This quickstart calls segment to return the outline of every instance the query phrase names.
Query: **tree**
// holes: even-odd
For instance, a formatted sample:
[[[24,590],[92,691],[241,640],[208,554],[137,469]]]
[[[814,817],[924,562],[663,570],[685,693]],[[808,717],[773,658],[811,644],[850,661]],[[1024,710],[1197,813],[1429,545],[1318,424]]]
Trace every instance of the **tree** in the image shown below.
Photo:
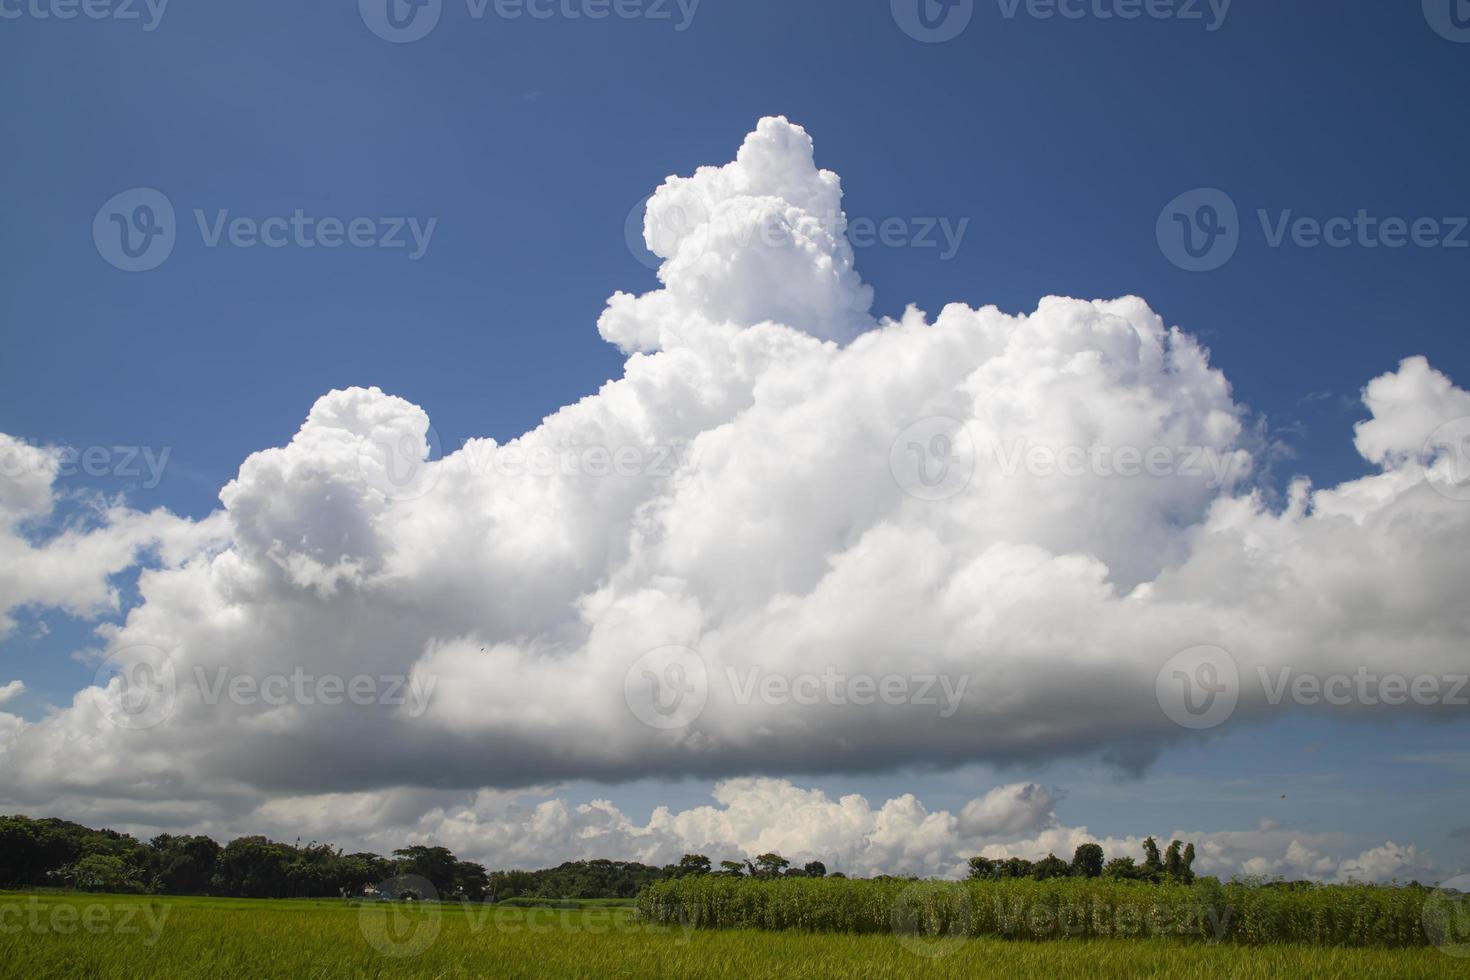
[[[720,874],[730,877],[740,877],[744,875],[747,866],[741,862],[726,860],[720,862],[721,870]]]
[[[1192,866],[1196,856],[1194,844],[1190,842],[1185,847],[1182,860],[1184,879],[1187,882],[1193,882],[1196,876],[1192,869]]]
[[[820,861],[810,861],[805,864],[802,870],[806,877],[815,878],[821,878],[825,877],[827,873],[825,864]]]
[[[1043,880],[1069,876],[1071,871],[1070,865],[1065,861],[1059,858],[1055,854],[1049,853],[1046,857],[1032,866],[1032,877],[1038,880]]]
[[[170,894],[205,894],[209,892],[214,871],[221,849],[215,841],[205,836],[176,836],[163,834],[155,837],[148,843],[153,852],[154,878],[158,891]]]
[[[682,877],[694,875],[707,875],[711,873],[712,867],[710,859],[704,855],[690,854],[685,854],[674,869],[675,876]]]
[[[999,862],[980,856],[974,856],[969,859],[969,879],[974,880],[994,880],[1000,877]]]
[[[1071,875],[1079,877],[1096,878],[1102,875],[1104,866],[1104,853],[1102,847],[1095,843],[1085,843],[1076,848],[1071,866]]]
[[[755,863],[751,868],[752,876],[762,878],[772,878],[779,877],[790,864],[788,860],[773,852],[768,852],[757,856]]]
[[[1000,871],[999,877],[1016,879],[1032,877],[1033,866],[1030,861],[1017,857],[1011,857],[1000,863],[999,867]]]
[[[1136,864],[1135,860],[1130,857],[1118,857],[1108,861],[1103,870],[1103,876],[1110,879],[1127,880],[1136,880],[1142,877],[1142,871]]]
[[[454,890],[454,873],[457,860],[447,848],[414,845],[393,851],[394,857],[398,859],[396,871],[400,875],[413,875],[427,880],[440,896],[450,896]]]
[[[1176,881],[1181,879],[1183,870],[1182,852],[1183,844],[1177,840],[1173,840],[1165,851],[1163,862],[1164,871],[1168,878]]]
[[[1145,854],[1145,861],[1143,867],[1144,874],[1149,880],[1158,881],[1163,877],[1164,867],[1157,842],[1151,835],[1143,843]]]
[[[234,896],[256,898],[282,898],[289,896],[288,869],[296,858],[295,849],[287,845],[273,842],[262,836],[252,836],[233,840],[221,851],[211,886],[211,890]]]
[[[472,902],[483,902],[489,887],[489,879],[485,868],[477,863],[457,860],[453,869],[453,896]]]
[[[75,864],[63,870],[58,876],[70,887],[89,892],[126,893],[143,891],[143,884],[121,858],[100,854],[93,854],[83,858]]]

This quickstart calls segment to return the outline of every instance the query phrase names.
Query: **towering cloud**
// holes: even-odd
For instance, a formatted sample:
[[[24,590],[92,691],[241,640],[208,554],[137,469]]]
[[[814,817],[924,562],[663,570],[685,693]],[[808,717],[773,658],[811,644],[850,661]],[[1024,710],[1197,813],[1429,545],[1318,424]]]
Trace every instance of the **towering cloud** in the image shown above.
[[[275,798],[433,789],[511,788],[579,778],[861,771],[1099,753],[1140,766],[1166,741],[1198,736],[1160,708],[1160,671],[1177,652],[1206,643],[1224,649],[1239,669],[1233,725],[1275,712],[1264,681],[1280,671],[1437,675],[1463,669],[1470,520],[1457,418],[1470,415],[1470,396],[1417,357],[1368,385],[1355,445],[1378,472],[1332,488],[1295,483],[1284,508],[1258,489],[1245,415],[1201,345],[1133,297],[1100,302],[1050,297],[1025,316],[955,305],[876,324],[847,239],[838,177],[817,167],[807,132],[783,119],[764,119],[731,164],[668,180],[650,200],[645,229],[663,287],[643,296],[614,295],[597,327],[629,355],[624,375],[508,444],[476,439],[442,456],[426,410],[370,387],[324,394],[289,444],[252,455],[221,493],[222,511],[201,524],[110,507],[90,529],[41,538],[20,529],[51,510],[55,472],[41,449],[5,442],[36,465],[0,474],[0,602],[94,615],[117,607],[108,577],[164,547],[139,577],[140,602],[100,632],[103,653],[118,670],[38,721],[0,715],[0,760],[10,805],[157,807],[227,819]],[[1051,795],[1035,788],[973,803],[934,832],[964,839],[1050,833]],[[927,822],[895,800],[876,813],[844,800],[814,802],[811,853],[846,820],[880,841],[886,819]],[[729,813],[664,815],[678,842],[760,842],[732,796]],[[141,716],[117,716],[143,663],[166,695]],[[1370,714],[1443,711],[1414,704],[1332,709]],[[739,795],[800,790],[738,782]],[[954,856],[940,846],[915,866],[935,867]],[[321,679],[365,680],[356,697]]]

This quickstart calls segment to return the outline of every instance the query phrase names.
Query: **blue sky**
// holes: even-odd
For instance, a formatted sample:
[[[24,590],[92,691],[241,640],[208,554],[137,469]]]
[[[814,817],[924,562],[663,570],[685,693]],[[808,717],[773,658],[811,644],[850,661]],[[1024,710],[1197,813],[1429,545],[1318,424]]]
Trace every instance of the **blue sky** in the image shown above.
[[[125,494],[129,505],[203,519],[251,452],[287,443],[316,399],[333,388],[374,385],[426,409],[447,452],[475,435],[509,439],[621,374],[624,356],[594,329],[608,295],[658,286],[624,235],[629,212],[667,176],[726,161],[761,116],[783,114],[813,134],[818,164],[841,173],[848,217],[969,221],[957,250],[874,245],[856,250],[880,316],[957,302],[1027,313],[1041,296],[1143,296],[1163,318],[1199,337],[1273,447],[1273,487],[1300,473],[1327,485],[1371,472],[1350,440],[1364,384],[1416,353],[1462,385],[1470,376],[1465,310],[1470,303],[1470,230],[1457,247],[1273,247],[1258,215],[1435,219],[1447,231],[1470,207],[1465,181],[1470,46],[1439,35],[1417,3],[1234,4],[1221,24],[1185,19],[1038,18],[981,0],[960,36],[931,45],[905,35],[886,0],[702,0],[689,16],[590,19],[474,16],[462,0],[445,0],[438,27],[420,41],[395,45],[373,34],[354,3],[168,4],[160,20],[59,20],[1,0],[0,65],[10,95],[0,116],[5,199],[0,251],[4,381],[0,430],[40,445],[168,447],[162,481],[116,474],[65,476],[62,488]],[[1029,778],[1069,788],[1059,816],[1105,834],[1135,833],[1146,803],[1150,825],[1251,827],[1261,818],[1346,831],[1371,844],[1409,837],[1451,870],[1470,863],[1470,843],[1448,837],[1464,823],[1464,717],[1447,725],[1416,720],[1383,728],[1316,716],[1239,729],[1202,746],[1172,746],[1139,778],[1073,761],[1024,768],[799,777],[801,784],[882,799],[905,792],[953,809],[998,783]],[[193,211],[261,219],[279,215],[438,219],[420,258],[407,249],[206,247]],[[91,668],[71,658],[95,625],[52,611],[31,611],[0,645],[0,678],[26,682],[18,710],[31,719],[91,680]],[[159,189],[179,212],[176,247],[159,269],[127,274],[102,259],[91,232],[94,215],[112,195],[139,187]],[[1190,273],[1173,264],[1155,233],[1162,208],[1192,188],[1221,188],[1238,208],[1238,251],[1221,269]],[[609,797],[630,813],[706,801],[710,781],[644,780],[622,785],[574,782],[569,798]],[[1245,799],[1221,804],[1199,787],[1238,784]],[[1429,746],[1451,762],[1403,763]]]

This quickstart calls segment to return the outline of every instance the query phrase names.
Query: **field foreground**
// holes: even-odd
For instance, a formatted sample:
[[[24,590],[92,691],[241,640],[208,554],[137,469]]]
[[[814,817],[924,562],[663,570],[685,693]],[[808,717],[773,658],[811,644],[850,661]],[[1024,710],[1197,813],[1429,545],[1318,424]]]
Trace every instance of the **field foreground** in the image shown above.
[[[223,899],[0,893],[0,976],[38,978],[278,977],[282,978],[473,977],[1004,977],[1035,976],[1200,978],[1223,977],[1421,978],[1463,976],[1468,962],[1434,949],[1353,949],[1282,945],[1244,947],[1165,938],[1022,941],[991,938],[953,939],[887,934],[850,935],[742,930],[697,930],[641,924],[629,907],[585,903],[577,908],[521,908],[443,905],[412,909],[322,901],[259,901]]]

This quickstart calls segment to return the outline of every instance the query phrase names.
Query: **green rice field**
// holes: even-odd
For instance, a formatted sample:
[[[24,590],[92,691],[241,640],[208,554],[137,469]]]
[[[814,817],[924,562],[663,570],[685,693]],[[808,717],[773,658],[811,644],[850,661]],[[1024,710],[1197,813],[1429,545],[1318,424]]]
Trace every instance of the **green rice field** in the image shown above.
[[[579,902],[565,908],[437,905],[413,908],[332,901],[282,901],[0,892],[0,976],[35,978],[222,978],[697,977],[1047,977],[1418,978],[1466,976],[1470,963],[1431,946],[1368,948],[1281,943],[1252,946],[1157,935],[1134,938],[1061,938],[1045,941],[905,932],[832,933],[793,929],[712,928],[647,923],[626,903]]]

